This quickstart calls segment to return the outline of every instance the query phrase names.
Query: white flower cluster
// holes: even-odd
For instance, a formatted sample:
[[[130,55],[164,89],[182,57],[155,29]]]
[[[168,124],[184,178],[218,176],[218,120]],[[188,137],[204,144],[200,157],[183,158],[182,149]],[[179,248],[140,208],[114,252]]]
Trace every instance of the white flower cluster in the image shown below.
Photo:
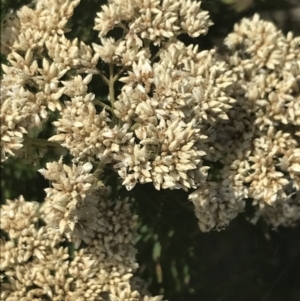
[[[5,231],[8,237],[0,237],[0,244],[1,250],[0,255],[1,289],[0,298],[7,301],[22,300],[44,300],[46,299],[60,301],[99,300],[106,297],[111,300],[130,301],[162,301],[162,296],[151,297],[147,295],[141,295],[131,283],[139,283],[134,280],[133,273],[137,267],[135,260],[135,250],[131,242],[136,232],[136,217],[131,214],[129,201],[108,201],[104,198],[94,195],[97,200],[97,205],[101,212],[101,218],[97,217],[97,234],[88,246],[72,253],[71,248],[72,239],[46,224],[41,218],[48,216],[39,212],[39,204],[34,202],[26,202],[23,197],[13,201],[8,200],[6,205],[2,206],[0,219],[1,225],[1,231]]]
[[[179,14],[184,21],[190,13],[189,20],[197,18],[197,32],[183,21],[181,23],[182,28],[176,34],[186,31],[193,35],[200,34],[206,31],[211,22],[207,20],[207,12],[199,11],[199,4],[184,2],[172,2],[164,1],[160,8],[155,1],[147,3],[130,1],[125,4],[117,1],[103,7],[95,26],[102,36],[115,27],[121,26],[124,30],[124,37],[116,41],[111,38],[101,39],[102,45],[93,44],[94,49],[99,58],[109,65],[112,73],[115,65],[122,67],[113,77],[105,78],[110,86],[118,79],[125,84],[118,98],[114,100],[114,93],[110,94],[114,118],[109,119],[109,111],[96,112],[92,103],[93,96],[89,94],[85,98],[73,97],[71,101],[66,103],[66,107],[61,113],[61,118],[53,124],[57,127],[58,134],[52,137],[50,141],[56,141],[67,147],[75,158],[83,158],[91,160],[95,157],[106,162],[113,162],[127,189],[132,189],[138,182],[142,183],[153,182],[156,188],[181,188],[186,189],[198,187],[206,175],[207,167],[203,167],[201,157],[205,155],[204,148],[206,137],[201,131],[201,124],[204,119],[211,124],[220,118],[227,119],[226,112],[235,101],[226,94],[232,83],[229,72],[224,63],[218,61],[214,51],[199,52],[197,47],[186,47],[178,41],[167,41],[168,36],[161,35],[159,43],[161,47],[159,53],[152,54],[146,44],[150,41],[156,44],[159,32],[152,39],[143,32],[135,30],[136,24],[136,17],[151,12],[160,15],[159,10],[166,13],[161,21],[168,25]],[[127,71],[128,76],[116,77]],[[155,55],[160,62],[153,62]],[[194,9],[193,15],[190,7]]]
[[[72,168],[69,166],[62,163],[62,158],[57,162],[47,163],[47,169],[41,169],[40,172],[46,178],[51,181],[53,188],[45,188],[46,196],[44,204],[45,219],[48,224],[59,229],[61,233],[65,233],[67,226],[72,232],[74,229],[77,217],[76,210],[81,207],[89,205],[91,215],[96,212],[92,207],[92,200],[86,201],[86,197],[88,193],[92,193],[95,189],[93,185],[95,181],[93,174],[90,173],[93,167],[91,163],[80,164],[78,167],[73,164]]]
[[[258,215],[264,216],[268,222],[274,226],[295,224],[300,217],[299,211],[300,169],[300,142],[299,138],[300,120],[300,37],[295,37],[289,32],[286,37],[272,23],[261,20],[257,14],[251,19],[244,19],[225,40],[230,52],[227,60],[233,72],[240,89],[236,95],[239,105],[238,111],[247,113],[254,123],[250,124],[245,120],[241,121],[243,132],[233,144],[239,155],[234,158],[230,158],[231,164],[242,177],[243,182],[249,185],[248,191],[249,195],[258,206]]]
[[[104,37],[111,30],[116,27],[122,27],[126,32],[125,40],[134,45],[142,45],[144,40],[150,40],[156,45],[160,45],[164,40],[175,37],[184,32],[193,37],[197,37],[201,34],[206,34],[209,26],[213,24],[209,19],[209,13],[200,9],[201,2],[189,0],[173,1],[175,0],[165,0],[161,1],[153,0],[146,1],[140,0],[111,0],[108,5],[102,6],[102,11],[97,14],[96,23],[94,29],[99,30],[99,37]]]
[[[75,7],[79,4],[79,1],[51,1],[46,0],[37,2],[35,10],[24,5],[17,13],[17,17],[8,16],[3,27],[3,36],[1,33],[1,44],[4,48],[4,53],[8,52],[7,59],[10,65],[2,65],[4,73],[1,83],[1,111],[0,115],[1,127],[1,161],[7,160],[7,154],[14,155],[23,145],[24,135],[29,135],[37,128],[41,128],[43,123],[47,121],[50,111],[61,110],[63,105],[60,98],[64,95],[85,95],[87,90],[86,86],[93,77],[88,74],[83,80],[79,75],[74,78],[69,78],[66,74],[69,70],[87,68],[92,69],[97,62],[97,56],[93,57],[91,48],[82,43],[78,44],[78,40],[70,41],[65,38],[64,32],[69,30],[64,28]],[[63,76],[69,79],[63,81]]]
[[[63,164],[61,160],[47,164],[47,169],[39,170],[52,184],[53,188],[46,189],[47,195],[41,212],[47,224],[56,228],[78,247],[82,240],[89,246],[86,251],[97,255],[97,259],[82,259],[84,252],[78,257],[78,266],[85,266],[93,279],[97,267],[108,280],[112,272],[121,284],[129,279],[126,275],[135,270],[134,251],[131,245],[136,218],[131,215],[128,201],[114,203],[107,200],[107,192],[97,178],[96,165],[113,167],[128,190],[132,189],[139,183],[152,183],[156,189],[177,189],[192,190],[189,199],[193,202],[201,230],[222,229],[245,208],[245,198],[252,198],[257,210],[257,216],[262,216],[275,227],[282,225],[294,225],[300,218],[299,204],[300,176],[300,38],[289,33],[286,37],[269,22],[264,22],[256,15],[251,19],[244,19],[225,40],[228,51],[223,57],[214,50],[199,50],[198,46],[186,46],[176,38],[183,32],[193,37],[205,34],[212,23],[207,12],[200,8],[200,2],[188,0],[112,0],[102,7],[95,20],[95,30],[99,31],[100,43],[89,46],[75,38],[72,42],[63,34],[69,30],[64,26],[80,1],[50,0],[38,0],[35,9],[24,6],[15,17],[8,15],[1,40],[1,51],[7,55],[8,64],[3,66],[4,73],[1,86],[1,161],[22,152],[25,137],[31,137],[47,120],[52,110],[58,116],[52,123],[56,132],[44,144],[64,146],[74,158],[72,167]],[[130,291],[127,284],[114,289],[98,279],[92,285],[91,300],[107,289],[113,300],[142,300],[139,293]],[[89,89],[93,77],[108,86],[109,92],[106,100],[100,101]],[[121,29],[121,37],[117,39],[107,36],[115,28]],[[81,290],[76,300],[81,300],[87,284],[78,279]],[[76,275],[85,275],[73,261],[72,266]],[[11,280],[25,295],[23,286]],[[51,297],[52,291],[42,291]]]

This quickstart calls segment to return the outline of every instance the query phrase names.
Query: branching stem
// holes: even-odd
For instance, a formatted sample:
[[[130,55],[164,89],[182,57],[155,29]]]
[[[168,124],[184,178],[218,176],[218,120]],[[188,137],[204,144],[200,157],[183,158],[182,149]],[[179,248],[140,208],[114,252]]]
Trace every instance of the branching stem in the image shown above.
[[[51,141],[49,141],[45,139],[38,138],[34,138],[26,136],[24,139],[25,144],[30,145],[32,145],[40,148],[53,147],[59,149],[68,151],[67,150],[67,149],[59,144],[59,143]]]
[[[102,106],[104,108],[112,113],[114,113],[112,108],[106,104],[101,101],[97,99],[94,99],[93,103],[96,105]]]

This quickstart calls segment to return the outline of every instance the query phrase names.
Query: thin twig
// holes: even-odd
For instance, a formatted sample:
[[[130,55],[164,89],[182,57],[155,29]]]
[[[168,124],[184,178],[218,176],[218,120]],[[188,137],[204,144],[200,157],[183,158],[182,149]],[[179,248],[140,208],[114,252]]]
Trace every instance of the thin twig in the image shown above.
[[[61,148],[66,149],[58,143],[56,142],[45,140],[47,139],[34,138],[26,136],[24,140],[26,140],[27,143],[38,146],[48,146],[57,148]]]
[[[151,59],[152,64],[156,59],[157,58],[158,58],[161,52],[161,50],[157,51],[157,52]]]
[[[115,99],[114,98],[114,83],[115,83],[114,79],[113,68],[113,64],[109,64],[109,84],[108,82],[109,86],[109,99],[112,105],[112,107],[113,107]]]
[[[118,80],[119,76],[128,68],[124,67],[123,68],[119,70],[115,76],[113,78],[114,82]]]
[[[108,85],[109,85],[110,81],[109,80],[104,74],[103,72],[99,70],[99,74],[102,78],[104,82]]]
[[[126,26],[122,23],[120,23],[116,26],[122,28],[127,34],[129,31],[127,27],[126,29]]]
[[[112,113],[114,113],[112,108],[106,104],[101,101],[97,99],[94,99],[93,102],[95,105],[98,105],[103,107]]]

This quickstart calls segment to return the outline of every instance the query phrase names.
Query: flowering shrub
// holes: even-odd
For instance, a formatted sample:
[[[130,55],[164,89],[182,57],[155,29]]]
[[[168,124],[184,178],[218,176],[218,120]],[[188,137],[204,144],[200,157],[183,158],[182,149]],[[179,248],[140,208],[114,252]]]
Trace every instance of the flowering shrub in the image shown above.
[[[137,184],[152,183],[155,189],[181,189],[189,192],[189,199],[193,202],[200,230],[205,232],[215,229],[224,229],[245,207],[245,199],[252,198],[256,211],[255,220],[262,216],[273,227],[295,225],[300,217],[300,38],[289,33],[286,37],[272,23],[263,21],[256,15],[251,19],[243,19],[225,39],[226,53],[221,55],[216,49],[202,50],[193,45],[186,46],[177,38],[182,32],[194,38],[206,34],[212,24],[208,12],[201,9],[201,3],[189,0],[174,1],[111,0],[97,13],[94,29],[99,32],[99,42],[88,45],[75,39],[70,41],[65,35],[69,30],[66,25],[79,1],[38,0],[34,8],[24,6],[14,15],[10,14],[3,22],[1,40],[1,52],[7,56],[7,64],[1,66],[4,72],[1,84],[1,162],[12,156],[18,156],[27,160],[38,160],[47,150],[48,146],[55,147],[63,154],[58,161],[49,162],[39,171],[52,185],[46,189],[46,197],[42,205],[27,202],[21,197],[2,206],[1,224],[8,237],[1,239],[1,261],[2,283],[1,298],[7,300],[90,300],[162,300],[162,296],[150,297],[141,280],[132,275],[137,268],[133,243],[136,233],[137,217],[130,212],[131,200],[114,199],[110,193],[111,188],[106,185],[103,170],[107,167],[116,172],[127,190],[133,189]],[[98,99],[89,86],[92,80],[108,85],[107,99]],[[53,129],[47,140],[40,139],[39,134],[45,125]],[[68,152],[72,157],[72,164],[63,164],[63,158]],[[111,32],[118,28],[122,34],[112,39]],[[77,250],[69,254],[71,244]],[[212,173],[217,162],[221,167]]]

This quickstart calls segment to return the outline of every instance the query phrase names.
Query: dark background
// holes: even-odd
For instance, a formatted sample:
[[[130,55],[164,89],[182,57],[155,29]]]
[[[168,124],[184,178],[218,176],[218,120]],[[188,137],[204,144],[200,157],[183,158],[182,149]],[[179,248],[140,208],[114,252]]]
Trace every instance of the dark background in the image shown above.
[[[252,213],[251,201],[248,201],[247,210],[232,222],[226,230],[220,232],[200,233],[192,204],[187,201],[187,193],[179,191],[156,191],[151,184],[137,186],[131,193],[120,187],[113,194],[128,195],[136,198],[135,210],[141,220],[137,242],[138,251],[137,258],[140,265],[139,275],[149,283],[152,294],[162,294],[171,301],[270,301],[300,301],[300,226],[293,228],[280,228],[273,232],[262,220],[254,226],[248,220]],[[209,10],[212,19],[215,25],[210,29],[207,36],[194,39],[184,36],[179,38],[187,44],[197,42],[202,50],[221,45],[223,39],[232,29],[234,23],[257,12],[265,19],[273,21],[285,33],[292,30],[296,35],[300,35],[300,1],[272,0],[235,1],[231,0],[202,0],[202,8]],[[58,159],[58,157],[50,148],[48,154],[40,165],[24,164],[21,159],[10,159],[1,165],[1,204],[7,198],[15,198],[22,194],[28,200],[42,201],[45,195],[43,189],[49,187],[49,183],[36,170],[42,168],[47,160]],[[78,37],[85,42],[97,41],[97,32],[92,30],[95,14],[105,2],[97,0],[82,0],[81,4],[77,7],[68,27],[74,28],[72,32],[68,34],[69,38]],[[16,9],[31,1],[15,0],[1,0],[1,18],[11,9]],[[117,177],[107,169],[108,184],[116,185]],[[99,84],[91,90],[99,91]],[[5,62],[3,55],[0,61]]]

